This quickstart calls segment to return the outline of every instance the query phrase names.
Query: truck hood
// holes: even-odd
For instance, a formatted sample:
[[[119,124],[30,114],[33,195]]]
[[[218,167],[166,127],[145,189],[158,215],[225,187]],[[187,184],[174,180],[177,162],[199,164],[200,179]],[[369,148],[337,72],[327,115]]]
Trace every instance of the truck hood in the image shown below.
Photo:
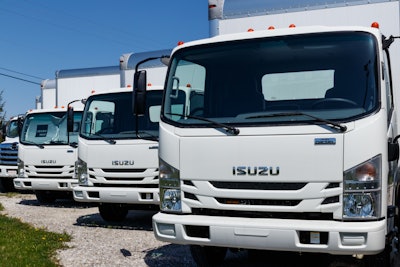
[[[342,181],[343,173],[343,134],[337,133],[327,134],[308,134],[296,135],[296,139],[291,135],[240,136],[215,136],[182,138],[180,144],[180,178],[189,177],[198,180],[219,180],[240,181],[244,179],[248,181],[289,182],[326,182]],[[203,153],[196,153],[196,151],[203,151]]]
[[[87,163],[89,168],[158,168],[158,142],[153,142],[140,140],[138,141],[123,141],[119,140],[117,144],[111,145],[101,140],[99,141],[80,142],[79,147],[79,157]]]
[[[77,158],[77,149],[69,146],[46,146],[42,149],[35,146],[24,146],[23,148],[19,147],[19,154],[20,158],[24,161],[25,165],[49,166],[74,165]]]

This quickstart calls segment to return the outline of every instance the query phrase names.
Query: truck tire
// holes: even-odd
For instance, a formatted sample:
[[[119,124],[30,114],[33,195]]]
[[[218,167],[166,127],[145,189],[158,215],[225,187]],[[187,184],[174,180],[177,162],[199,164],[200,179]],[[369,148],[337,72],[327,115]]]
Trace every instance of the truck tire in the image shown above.
[[[13,180],[12,178],[0,178],[0,193],[12,192],[16,192],[17,191],[14,187]]]
[[[39,203],[44,204],[53,204],[56,200],[56,199],[55,195],[48,191],[35,191],[35,194],[37,199]]]
[[[7,192],[3,184],[3,179],[0,179],[0,193],[6,193]]]
[[[385,250],[380,253],[375,255],[371,255],[365,256],[365,267],[373,267],[377,266],[382,267],[396,267],[393,265],[391,265],[390,252],[390,247],[388,246],[386,246]]]
[[[121,205],[104,203],[99,205],[99,212],[103,220],[110,222],[119,222],[123,221],[126,217],[128,213],[128,208]]]
[[[203,246],[195,245],[191,245],[190,248],[191,254],[194,260],[199,267],[214,266],[221,264],[224,260],[226,255],[227,249],[228,248],[221,247]]]

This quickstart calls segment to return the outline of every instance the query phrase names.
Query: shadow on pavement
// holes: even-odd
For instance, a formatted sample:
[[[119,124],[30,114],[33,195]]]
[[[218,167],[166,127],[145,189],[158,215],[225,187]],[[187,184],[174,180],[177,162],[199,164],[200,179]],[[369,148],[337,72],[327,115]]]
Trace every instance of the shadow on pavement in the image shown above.
[[[95,207],[97,206],[90,203],[78,202],[77,202],[71,199],[58,199],[53,203],[49,204],[45,204],[41,203],[35,199],[22,199],[18,204],[29,206],[42,206],[46,207],[63,208],[71,208],[75,209],[80,208],[84,209],[85,208],[90,208]]]
[[[152,231],[152,216],[157,212],[151,211],[129,211],[128,215],[127,215],[126,219],[120,222],[108,222],[102,219],[99,213],[90,214],[81,216],[77,219],[76,226],[95,227],[100,227],[113,229],[136,230],[148,231]]]

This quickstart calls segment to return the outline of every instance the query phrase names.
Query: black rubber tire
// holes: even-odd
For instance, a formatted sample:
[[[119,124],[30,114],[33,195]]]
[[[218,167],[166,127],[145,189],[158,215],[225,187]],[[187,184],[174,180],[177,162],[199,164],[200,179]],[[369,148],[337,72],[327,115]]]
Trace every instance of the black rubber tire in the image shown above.
[[[128,211],[127,207],[121,206],[123,205],[115,204],[104,203],[99,205],[99,212],[103,220],[110,222],[119,222],[123,221],[126,217],[128,213]]]
[[[53,204],[56,200],[56,196],[50,192],[48,191],[35,191],[35,194],[37,199],[39,203],[44,204]]]
[[[390,248],[387,246],[384,251],[380,253],[375,255],[371,255],[365,256],[364,263],[365,261],[365,267],[377,267],[375,266],[384,267],[391,267],[390,258]]]
[[[224,260],[227,252],[227,248],[223,247],[200,246],[198,246],[200,245],[191,245],[190,248],[191,254],[194,260],[199,267],[214,266],[220,265]]]

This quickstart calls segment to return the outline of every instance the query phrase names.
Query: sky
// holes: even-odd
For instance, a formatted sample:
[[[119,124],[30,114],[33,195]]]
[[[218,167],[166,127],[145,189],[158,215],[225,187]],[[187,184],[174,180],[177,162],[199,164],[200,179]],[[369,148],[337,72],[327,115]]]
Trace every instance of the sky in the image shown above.
[[[209,37],[208,14],[208,0],[102,0],[0,0],[0,86],[6,119],[12,116],[25,113],[27,110],[35,108],[35,98],[41,94],[40,81],[47,79],[55,79],[55,72],[60,70],[112,66],[118,66],[120,55],[128,53],[134,53],[165,49],[172,49],[180,40],[185,42]]]

